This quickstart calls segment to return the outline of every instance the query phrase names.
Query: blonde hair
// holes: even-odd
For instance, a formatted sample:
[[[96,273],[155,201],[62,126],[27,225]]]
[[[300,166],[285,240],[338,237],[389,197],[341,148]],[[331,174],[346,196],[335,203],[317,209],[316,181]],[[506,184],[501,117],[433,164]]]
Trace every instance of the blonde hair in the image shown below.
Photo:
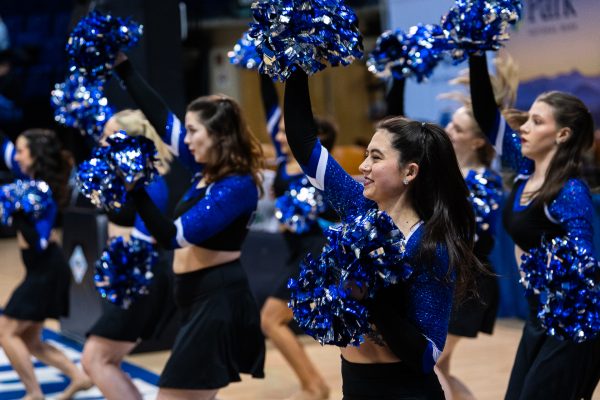
[[[496,71],[496,75],[490,75],[490,79],[494,93],[495,101],[509,125],[512,129],[517,130],[524,122],[527,118],[527,113],[512,108],[516,100],[517,91],[519,82],[518,71],[518,66],[514,60],[506,51],[502,57],[497,57],[493,60]],[[480,136],[485,136],[476,120],[473,112],[471,96],[462,92],[457,91],[441,94],[439,98],[449,99],[461,102],[467,114],[472,119],[475,133]],[[481,162],[489,166],[495,155],[495,150],[491,143],[487,143],[478,150],[478,155]],[[449,81],[450,84],[457,85],[462,85],[469,89],[470,83],[469,72],[466,68],[455,78]]]
[[[114,121],[130,136],[142,136],[152,141],[156,147],[158,154],[158,159],[165,173],[169,171],[169,164],[172,160],[173,156],[168,147],[162,140],[157,132],[140,110],[125,109],[113,115]]]
[[[502,57],[496,57],[493,62],[496,70],[495,74],[490,76],[495,99],[497,105],[503,111],[513,107],[516,101],[517,91],[519,83],[518,70],[518,66],[512,57],[506,51]],[[450,99],[455,100],[461,103],[466,107],[472,109],[471,99],[470,95],[460,92],[451,92],[440,95],[440,98]],[[450,84],[457,85],[462,85],[468,88],[470,83],[468,69],[465,69],[455,78],[449,81]]]

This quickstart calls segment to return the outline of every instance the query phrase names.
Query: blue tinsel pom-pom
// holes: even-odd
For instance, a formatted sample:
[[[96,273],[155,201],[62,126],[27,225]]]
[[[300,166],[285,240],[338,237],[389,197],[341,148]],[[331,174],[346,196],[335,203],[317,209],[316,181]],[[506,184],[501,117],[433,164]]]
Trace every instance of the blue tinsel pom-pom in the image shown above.
[[[469,54],[479,53],[489,50],[498,50],[509,37],[508,26],[513,25],[520,19],[522,7],[521,0],[490,0],[486,1],[474,0],[456,0],[454,5],[442,19],[441,25],[449,39],[453,44],[452,57],[456,62],[460,62],[467,58]]]
[[[364,215],[356,217],[351,224],[333,226],[326,232],[327,242],[318,260],[309,257],[301,264],[299,279],[291,279],[288,285],[291,291],[291,299],[289,304],[300,327],[323,344],[331,344],[339,346],[358,345],[364,340],[364,336],[375,333],[370,325],[368,311],[365,306],[352,296],[353,291],[361,293],[361,298],[370,299],[374,297],[379,289],[407,280],[412,274],[412,267],[404,261],[404,237],[387,214],[375,209]]]
[[[147,294],[153,277],[153,267],[158,259],[158,255],[152,244],[145,241],[133,238],[128,242],[121,237],[115,237],[109,244],[96,263],[96,272],[94,276],[95,285],[101,296],[116,305],[126,308],[139,296]]]
[[[111,210],[119,210],[125,202],[127,194],[124,181],[130,184],[147,184],[153,180],[157,172],[154,164],[156,151],[153,143],[148,139],[141,137],[130,137],[123,131],[119,131],[107,138],[108,147],[99,147],[94,150],[93,157],[80,165],[77,174],[78,183],[81,193],[91,200],[94,205]]]
[[[540,248],[532,249],[529,253],[522,256],[522,261],[520,268],[524,275],[521,280],[529,296],[538,293],[540,303],[537,316],[549,335],[579,343],[590,339],[600,334],[600,263],[587,250],[580,248],[570,237],[562,237],[543,242]]]
[[[109,144],[107,155],[108,162],[123,179],[126,183],[131,184],[141,181],[149,182],[153,180],[157,172],[155,165],[156,160],[156,149],[152,141],[144,137],[138,136],[128,136],[125,131],[118,131],[108,137],[105,141]]]
[[[476,226],[476,230],[475,241],[477,241],[482,233],[486,232],[493,228],[496,215],[500,208],[500,204],[503,196],[503,190],[501,177],[490,170],[487,170],[482,173],[470,174],[466,177],[465,181],[470,192],[469,200],[474,210]]]
[[[322,194],[314,187],[310,185],[307,178],[303,178],[291,184],[288,191],[283,195],[277,198],[275,204],[275,217],[292,232],[300,234],[310,231],[318,222],[318,216],[326,210],[326,206]]]
[[[448,47],[448,42],[441,27],[434,25],[418,25],[410,28],[407,34],[403,30],[386,31],[378,38],[375,49],[370,53],[367,63],[369,71],[379,75],[391,74],[397,79],[413,76],[420,82],[431,75],[434,69],[442,58]]]
[[[102,136],[104,125],[113,114],[113,110],[108,104],[107,98],[105,97],[102,82],[91,83],[77,70],[73,69],[63,83],[56,84],[54,89],[51,93],[51,104],[54,109],[54,117],[57,122],[68,127],[77,128],[89,135],[97,142]]]
[[[362,38],[357,26],[358,22],[355,13],[340,0],[257,0],[251,5],[255,22],[251,24],[249,34],[255,41],[257,51],[261,58],[260,72],[284,82],[296,68],[300,68],[310,75],[324,69],[327,62],[333,66],[350,64],[354,60],[362,57]]]
[[[78,69],[89,81],[105,80],[110,76],[116,56],[119,51],[125,51],[138,43],[142,35],[143,27],[127,18],[114,17],[109,14],[104,15],[97,11],[93,11],[76,25],[69,37],[66,49],[70,59],[69,66]]]
[[[10,225],[12,221],[12,214],[17,211],[22,211],[27,215],[34,219],[38,219],[42,217],[53,200],[51,190],[48,184],[42,181],[28,180],[18,180],[13,183],[0,186],[0,223],[3,225]]]
[[[234,46],[232,50],[227,53],[231,64],[251,70],[258,69],[261,62],[261,58],[256,49],[256,46],[252,37],[250,37],[247,31],[238,42]]]

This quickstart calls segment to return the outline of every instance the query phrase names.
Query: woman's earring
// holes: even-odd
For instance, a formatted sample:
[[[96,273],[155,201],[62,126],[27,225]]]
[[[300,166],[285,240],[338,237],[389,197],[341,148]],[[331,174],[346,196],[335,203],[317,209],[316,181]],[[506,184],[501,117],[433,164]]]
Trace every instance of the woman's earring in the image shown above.
[[[403,179],[403,183],[406,187],[409,183],[409,181],[407,177],[406,177]]]

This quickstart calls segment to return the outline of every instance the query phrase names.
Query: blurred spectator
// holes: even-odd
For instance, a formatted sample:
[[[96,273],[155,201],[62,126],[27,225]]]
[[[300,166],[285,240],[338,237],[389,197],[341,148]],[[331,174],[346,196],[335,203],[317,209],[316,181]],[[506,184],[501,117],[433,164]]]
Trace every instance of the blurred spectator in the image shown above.
[[[23,116],[23,111],[18,105],[18,98],[20,91],[18,80],[12,70],[12,63],[13,53],[10,47],[10,42],[7,28],[0,17],[0,127],[7,131],[10,136],[15,135],[19,132],[11,132],[12,127],[16,126]]]

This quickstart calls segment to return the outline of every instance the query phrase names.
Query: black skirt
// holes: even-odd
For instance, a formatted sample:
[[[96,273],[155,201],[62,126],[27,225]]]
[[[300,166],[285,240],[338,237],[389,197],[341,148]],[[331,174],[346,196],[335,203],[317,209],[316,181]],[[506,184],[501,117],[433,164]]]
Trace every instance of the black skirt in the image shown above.
[[[298,278],[300,264],[307,254],[311,253],[316,260],[321,253],[323,247],[325,243],[325,236],[320,230],[299,235],[284,231],[283,235],[288,248],[288,257],[285,267],[286,273],[276,285],[274,290],[271,296],[284,301],[289,301],[290,297],[290,293],[287,285],[290,278]]]
[[[218,389],[226,386],[231,382],[241,381],[239,373],[247,373],[256,378],[264,378],[265,345],[260,326],[260,317],[258,307],[249,287],[246,275],[239,260],[233,262],[188,273],[175,275],[175,301],[181,312],[182,324],[175,340],[171,355],[159,379],[159,387],[166,388],[194,390]]]
[[[435,372],[424,374],[414,371],[407,367],[405,363],[399,362],[395,363],[363,364],[349,362],[342,357],[342,364],[341,368],[343,389],[343,400],[429,400],[444,400],[445,396]]]
[[[68,316],[69,310],[69,294],[71,278],[71,271],[62,251],[56,243],[50,243],[45,250],[39,251],[32,249],[22,249],[22,259],[26,269],[26,274],[22,283],[16,288],[4,310],[4,314],[12,319],[41,322],[48,318],[56,319]]]
[[[546,330],[535,320],[528,320],[523,329],[523,333],[516,354],[505,399],[510,400],[545,399],[570,400],[591,399],[600,378],[600,337],[580,343],[555,338],[547,335]]]
[[[476,280],[478,296],[469,298],[463,302],[454,306],[449,321],[448,333],[457,336],[474,338],[481,332],[488,334],[492,334],[496,319],[499,305],[499,294],[498,277],[495,275],[479,275]],[[490,268],[489,273],[493,273]]]
[[[175,307],[172,295],[172,278],[170,253],[160,250],[158,263],[153,268],[154,276],[147,295],[141,296],[134,301],[128,309],[124,309],[105,300],[102,303],[102,314],[87,334],[117,341],[135,342],[139,339],[145,340],[158,337],[162,330],[163,324],[165,313],[175,313]]]

